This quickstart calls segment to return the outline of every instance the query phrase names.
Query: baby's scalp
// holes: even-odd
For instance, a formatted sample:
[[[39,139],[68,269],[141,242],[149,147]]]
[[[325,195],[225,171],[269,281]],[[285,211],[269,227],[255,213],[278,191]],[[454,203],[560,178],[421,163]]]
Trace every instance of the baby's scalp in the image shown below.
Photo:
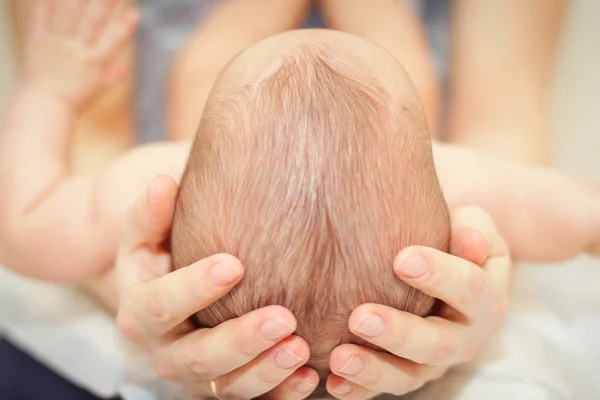
[[[383,50],[351,35],[321,30],[288,32],[251,47],[229,65],[210,96],[181,184],[172,235],[172,252],[176,269],[216,253],[229,253],[238,257],[245,266],[245,278],[230,294],[195,316],[201,326],[213,326],[264,306],[276,304],[289,308],[298,320],[297,334],[306,340],[312,352],[309,364],[326,374],[329,354],[338,343],[362,342],[348,331],[348,318],[353,309],[363,303],[380,303],[423,316],[430,312],[435,300],[397,280],[392,271],[393,258],[404,246],[423,245],[447,250],[449,235],[449,216],[434,169],[429,137],[415,91],[399,64]],[[242,67],[255,59],[257,66]]]

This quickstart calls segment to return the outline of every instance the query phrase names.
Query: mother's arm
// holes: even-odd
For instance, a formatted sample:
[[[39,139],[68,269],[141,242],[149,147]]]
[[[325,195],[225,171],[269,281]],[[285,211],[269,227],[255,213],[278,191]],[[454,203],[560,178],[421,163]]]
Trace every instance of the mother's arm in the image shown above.
[[[489,154],[497,155],[521,162],[536,164],[544,164],[550,162],[550,149],[548,137],[549,104],[555,56],[568,0],[554,0],[550,2],[543,0],[485,0],[479,1],[455,0],[452,7],[451,46],[451,66],[448,131],[451,142],[475,148]]]

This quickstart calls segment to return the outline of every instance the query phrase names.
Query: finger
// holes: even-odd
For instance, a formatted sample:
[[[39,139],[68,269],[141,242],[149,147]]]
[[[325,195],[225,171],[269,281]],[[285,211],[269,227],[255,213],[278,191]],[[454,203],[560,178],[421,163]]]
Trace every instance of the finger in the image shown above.
[[[431,296],[443,301],[461,313],[471,321],[475,320],[486,313],[490,305],[502,295],[502,291],[487,271],[468,261],[432,248],[417,246],[413,246],[404,249],[398,256],[394,262],[394,272],[398,277],[411,286]]]
[[[121,81],[131,73],[129,66],[125,63],[117,62],[117,64],[110,68],[107,73],[104,79],[104,83],[103,83],[105,87],[109,87]]]
[[[481,233],[487,244],[489,256],[495,256],[509,253],[506,243],[501,236],[491,216],[484,210],[478,207],[472,206],[465,206],[457,208],[452,211],[452,225],[453,229],[460,229],[464,228],[474,230]],[[467,240],[484,248],[483,239],[476,237],[479,235],[473,235]]]
[[[85,0],[61,0],[60,2],[62,6],[58,13],[55,13],[55,30],[61,33],[69,35],[70,34],[76,33],[81,19],[82,14],[85,8]]]
[[[508,287],[512,270],[512,266],[509,249],[505,241],[500,234],[490,215],[479,207],[466,206],[455,209],[452,214],[452,225],[454,229],[465,231],[471,230],[470,237],[467,241],[473,245],[482,247],[481,238],[477,238],[477,232],[483,236],[488,244],[488,255],[486,261],[483,263],[470,260],[473,262],[484,267],[490,274],[492,280],[502,287]],[[465,244],[463,239],[463,249],[468,248]],[[457,256],[463,258],[462,255],[452,253]],[[479,246],[475,243],[479,241]]]
[[[93,0],[90,1],[81,21],[80,30],[80,35],[84,41],[91,45],[96,43],[114,11],[116,0]]]
[[[296,318],[286,309],[279,306],[271,306],[253,311],[238,318],[227,321],[214,328],[197,330],[162,348],[157,353],[156,368],[165,378],[170,379],[176,377],[180,380],[209,380],[240,368],[283,339],[291,335],[296,330]]]
[[[36,6],[34,12],[30,27],[30,32],[31,37],[38,37],[44,35],[50,27],[50,20],[51,16],[52,6],[51,0],[40,0]]]
[[[73,17],[74,9],[76,6],[76,0],[56,0],[53,5],[53,9],[52,18],[51,22],[53,31],[60,34],[67,34],[69,30],[73,23]]]
[[[162,245],[168,237],[172,224],[178,188],[177,184],[174,179],[168,176],[157,176],[150,185],[146,193],[139,198],[129,214],[126,225],[125,231],[120,250],[126,253],[134,251],[141,247],[157,248]]]
[[[113,66],[117,61],[119,57],[125,50],[133,38],[139,19],[137,11],[129,11],[122,20],[107,29],[98,42],[96,53],[97,58],[103,61],[104,66]]]
[[[267,394],[261,397],[261,399],[268,400],[299,400],[304,399],[311,395],[319,383],[319,374],[314,370],[307,367],[300,367],[289,377]]]
[[[489,255],[489,244],[485,236],[481,232],[468,227],[460,226],[458,227],[453,227],[452,229],[450,245],[450,254],[469,261],[481,267]]]
[[[349,327],[352,333],[381,348],[399,357],[421,364],[437,366],[448,366],[465,362],[471,352],[466,347],[475,343],[469,344],[465,327],[437,317],[422,318],[416,315],[377,304],[365,304],[356,308],[350,316]]]
[[[369,390],[363,387],[341,377],[333,374],[332,374],[327,378],[326,387],[327,391],[336,398],[346,400],[366,400],[374,398],[380,394]]]
[[[129,210],[124,229],[124,234],[121,240],[117,254],[117,262],[115,268],[117,272],[117,282],[120,293],[133,294],[133,286],[151,280],[164,276],[171,270],[171,262],[169,254],[162,248],[171,228],[177,193],[177,185],[171,177],[163,176],[157,176],[151,183],[146,191]]]
[[[160,337],[186,320],[195,313],[205,308],[223,296],[239,282],[243,275],[243,269],[239,261],[233,256],[222,254],[218,254],[195,263],[189,266],[167,274],[155,280],[130,288],[130,294],[122,299],[121,309],[117,321],[122,329],[135,337],[144,336],[147,340]]]
[[[330,359],[330,368],[333,374],[337,375],[372,392],[379,393],[388,393],[400,396],[415,390],[420,387],[437,372],[437,368],[422,365],[385,353],[378,352],[372,349],[351,344],[335,347]]]
[[[253,361],[238,369],[215,380],[217,395],[227,398],[254,398],[270,391],[276,387],[291,375],[309,359],[309,348],[304,340],[296,336],[290,336],[262,354]]]

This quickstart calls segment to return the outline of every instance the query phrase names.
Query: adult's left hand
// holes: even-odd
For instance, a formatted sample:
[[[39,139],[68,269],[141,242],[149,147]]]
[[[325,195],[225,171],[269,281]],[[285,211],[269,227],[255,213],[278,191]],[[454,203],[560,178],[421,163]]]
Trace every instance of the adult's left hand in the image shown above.
[[[353,344],[344,344],[334,349],[330,361],[331,374],[327,382],[327,389],[335,398],[358,400],[369,399],[383,393],[402,395],[420,388],[426,382],[440,378],[449,367],[471,361],[487,337],[504,321],[508,308],[508,288],[511,272],[511,261],[508,249],[489,215],[479,208],[463,207],[452,212],[452,229],[450,254],[426,247],[412,246],[401,251],[394,263],[394,272],[404,282],[444,302],[436,315],[423,318],[382,305],[366,304],[359,306],[350,317],[349,328],[356,335],[390,353],[384,353]]]

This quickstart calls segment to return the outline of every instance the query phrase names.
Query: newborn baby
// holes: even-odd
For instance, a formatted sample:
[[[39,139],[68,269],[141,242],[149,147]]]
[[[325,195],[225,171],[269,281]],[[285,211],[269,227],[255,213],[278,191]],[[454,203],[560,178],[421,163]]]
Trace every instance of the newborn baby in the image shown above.
[[[422,316],[431,313],[435,300],[397,280],[391,268],[395,254],[408,245],[423,245],[447,251],[449,240],[449,214],[435,171],[425,118],[411,82],[398,62],[383,50],[359,38],[332,30],[292,31],[267,39],[249,48],[231,63],[215,86],[206,107],[181,183],[171,243],[175,269],[217,253],[229,253],[238,257],[245,266],[245,279],[227,297],[195,315],[200,326],[211,327],[259,308],[276,304],[288,308],[299,320],[296,334],[307,340],[312,354],[308,364],[325,375],[330,353],[339,343],[364,343],[349,333],[348,320],[351,311],[363,303],[376,302]]]

